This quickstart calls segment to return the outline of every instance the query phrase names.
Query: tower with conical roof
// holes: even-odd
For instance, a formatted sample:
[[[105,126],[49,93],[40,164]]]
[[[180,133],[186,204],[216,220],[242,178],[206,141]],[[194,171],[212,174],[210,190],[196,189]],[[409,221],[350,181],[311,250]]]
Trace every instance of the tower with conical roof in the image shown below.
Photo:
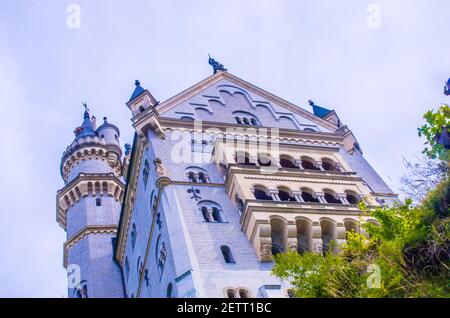
[[[124,185],[122,178],[121,150],[119,141],[120,131],[115,125],[111,124],[104,117],[104,123],[97,128],[95,117],[91,117],[85,104],[86,108],[82,124],[74,130],[75,138],[63,154],[60,167],[61,174],[65,184],[63,188],[57,192],[57,221],[67,234],[67,239],[64,245],[64,266],[68,271],[69,287],[68,296],[76,298],[93,297],[123,297],[122,272],[113,257],[113,253],[121,207],[121,203],[124,192]]]

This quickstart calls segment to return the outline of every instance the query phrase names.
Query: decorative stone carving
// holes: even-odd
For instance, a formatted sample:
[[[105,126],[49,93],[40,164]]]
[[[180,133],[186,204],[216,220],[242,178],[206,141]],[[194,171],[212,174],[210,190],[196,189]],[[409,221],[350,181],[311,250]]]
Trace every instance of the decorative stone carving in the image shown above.
[[[262,261],[271,260],[272,258],[272,250],[271,252],[272,246],[269,244],[265,244],[261,246],[261,255]]]
[[[166,176],[166,172],[164,167],[160,158],[156,158],[154,161],[157,176],[160,177]]]

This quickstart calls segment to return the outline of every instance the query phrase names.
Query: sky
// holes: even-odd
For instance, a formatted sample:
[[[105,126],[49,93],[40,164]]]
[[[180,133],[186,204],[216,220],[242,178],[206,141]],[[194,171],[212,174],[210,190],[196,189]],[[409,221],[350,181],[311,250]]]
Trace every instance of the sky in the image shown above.
[[[138,79],[160,102],[210,75],[208,53],[221,62],[233,74],[308,110],[308,99],[336,111],[357,137],[366,158],[391,187],[396,188],[404,171],[403,157],[413,160],[423,149],[423,141],[417,137],[417,129],[422,123],[421,114],[450,100],[443,93],[444,83],[450,75],[450,41],[448,24],[450,2],[445,0],[350,0],[346,1],[220,0],[109,1],[105,0],[1,0],[0,5],[0,203],[0,297],[67,297],[67,279],[61,262],[65,233],[56,222],[55,192],[64,185],[59,172],[61,154],[74,138],[73,131],[82,121],[82,101],[86,101],[96,118],[108,117],[108,121],[120,127],[122,144],[132,142],[131,114],[125,104],[134,89],[134,80]],[[71,3],[79,9],[79,23],[74,23]]]

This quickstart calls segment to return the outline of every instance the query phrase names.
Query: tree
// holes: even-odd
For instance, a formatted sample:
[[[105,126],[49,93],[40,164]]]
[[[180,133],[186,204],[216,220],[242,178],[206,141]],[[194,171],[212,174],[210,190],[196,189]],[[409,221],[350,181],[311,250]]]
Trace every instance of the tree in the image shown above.
[[[427,122],[418,129],[419,138],[423,136],[428,140],[424,143],[427,145],[423,151],[424,154],[433,159],[437,158],[447,162],[449,161],[449,150],[446,146],[448,147],[448,143],[444,143],[445,136],[448,141],[448,132],[450,129],[450,106],[443,104],[435,111],[431,110],[425,113],[423,117]]]

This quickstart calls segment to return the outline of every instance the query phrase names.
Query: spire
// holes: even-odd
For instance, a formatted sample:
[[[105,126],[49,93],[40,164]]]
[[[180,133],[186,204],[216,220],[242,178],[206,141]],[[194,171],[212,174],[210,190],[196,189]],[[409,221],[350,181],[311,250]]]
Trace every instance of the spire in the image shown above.
[[[129,100],[130,101],[136,98],[140,95],[146,90],[142,88],[139,80],[135,80],[135,89],[132,94]]]
[[[327,115],[333,111],[315,104],[314,103],[312,100],[309,100],[308,102],[311,107],[312,105],[314,115],[315,115],[321,118],[325,117]]]
[[[83,117],[83,121],[80,127],[77,127],[74,132],[76,136],[75,139],[76,139],[87,136],[96,136],[96,135],[93,124],[90,117],[89,110],[87,103],[83,102],[82,101],[82,105],[83,105],[85,109]]]

